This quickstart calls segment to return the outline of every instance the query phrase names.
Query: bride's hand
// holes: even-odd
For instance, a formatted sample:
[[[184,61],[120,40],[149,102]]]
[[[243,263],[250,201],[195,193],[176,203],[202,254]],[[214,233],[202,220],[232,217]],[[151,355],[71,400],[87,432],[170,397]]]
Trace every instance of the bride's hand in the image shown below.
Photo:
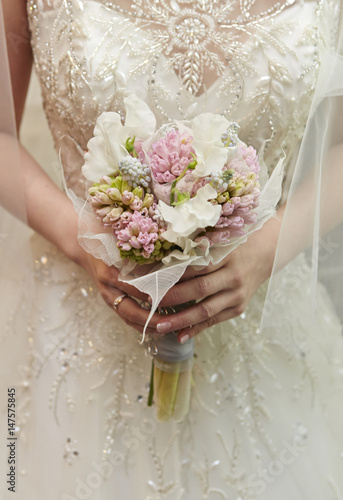
[[[109,267],[103,261],[96,258],[81,249],[78,262],[89,274],[104,300],[123,320],[128,325],[142,333],[150,311],[141,308],[134,298],[144,301],[148,301],[148,296],[135,288],[119,280],[120,271],[114,266]],[[156,313],[151,320],[147,329],[147,333],[156,333],[156,325],[163,317]]]
[[[269,230],[269,240],[267,236],[268,232],[267,227],[264,232],[260,230],[250,236],[247,242],[239,247],[231,253],[217,266],[209,266],[198,272],[188,269],[180,282],[173,287],[166,295],[161,304],[165,306],[171,306],[188,302],[195,299],[201,301],[196,304],[178,313],[172,314],[158,323],[157,332],[164,333],[175,330],[179,330],[178,339],[182,343],[209,327],[242,314],[257,289],[270,275],[274,258],[276,236]],[[275,222],[271,222],[270,226],[275,226]]]

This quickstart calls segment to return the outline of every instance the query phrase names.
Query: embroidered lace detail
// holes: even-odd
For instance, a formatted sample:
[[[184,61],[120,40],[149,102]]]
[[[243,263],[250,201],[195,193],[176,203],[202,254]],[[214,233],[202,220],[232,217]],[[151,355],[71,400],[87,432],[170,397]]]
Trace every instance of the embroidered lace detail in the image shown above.
[[[301,1],[289,0],[261,9],[258,2],[204,0],[196,2],[171,0],[147,1],[135,0],[123,3],[89,0],[29,0],[28,7],[36,69],[41,82],[45,108],[58,149],[62,151],[67,181],[81,194],[84,190],[80,169],[83,154],[92,135],[96,119],[102,111],[114,110],[123,115],[123,99],[130,92],[135,92],[145,99],[156,113],[160,123],[173,119],[189,118],[203,111],[219,112],[240,123],[242,138],[256,147],[269,140],[266,160],[271,170],[284,150],[290,157],[303,132],[315,83],[321,51],[331,37],[324,21],[333,16],[338,17],[339,1]]]
[[[147,407],[150,361],[144,354],[138,342],[138,334],[117,320],[114,313],[104,303],[83,271],[70,262],[53,247],[45,243],[45,253],[36,255],[36,281],[41,293],[38,297],[39,310],[33,311],[30,332],[31,353],[25,370],[22,374],[22,397],[29,409],[29,388],[39,380],[46,379],[51,363],[56,364],[55,377],[51,382],[49,406],[58,424],[62,408],[79,418],[84,409],[99,404],[97,394],[101,392],[104,403],[102,431],[103,441],[98,444],[103,456],[96,456],[97,466],[106,469],[111,465],[131,467],[137,463],[136,451],[143,446],[149,456],[150,468],[146,481],[153,500],[188,498],[183,487],[175,478],[170,479],[169,471],[177,453],[184,458],[185,475],[191,474],[198,478],[198,485],[204,499],[216,494],[229,499],[228,490],[248,500],[257,498],[256,479],[260,477],[251,471],[263,471],[267,464],[271,468],[287,450],[292,449],[298,454],[305,449],[308,431],[295,415],[292,428],[280,434],[273,429],[272,401],[267,400],[267,394],[282,392],[283,396],[299,401],[310,393],[314,397],[315,391],[327,390],[317,382],[312,363],[311,354],[305,351],[296,332],[301,331],[302,310],[292,311],[297,323],[288,331],[284,328],[283,335],[298,353],[298,357],[289,357],[286,350],[275,342],[273,336],[262,335],[258,327],[266,290],[266,285],[260,288],[244,314],[222,325],[208,330],[197,338],[193,394],[191,410],[182,426],[173,428],[167,439],[158,440],[158,426],[151,408]],[[67,464],[72,468],[85,454],[85,444],[70,430],[60,451]],[[213,449],[204,449],[198,435],[193,435],[195,420],[205,417],[215,444]],[[307,268],[301,255],[293,265],[303,268],[302,280],[293,283],[291,293],[301,296],[308,292],[303,279]],[[341,361],[332,356],[331,347],[322,336],[319,348],[341,369]],[[230,432],[223,433],[214,425],[220,414],[230,420]],[[282,367],[296,375],[280,384],[277,374]],[[44,327],[44,353],[36,342],[36,332]],[[47,287],[61,298],[58,302],[43,298]],[[82,394],[75,392],[74,378],[82,380]],[[318,332],[326,328],[339,329],[338,323],[329,325],[316,325]],[[28,413],[19,423],[21,434],[25,435],[26,421]],[[341,376],[336,377],[336,390],[342,390],[343,369]],[[35,237],[35,244],[41,253],[40,237]],[[58,311],[58,322],[53,316],[51,307]],[[254,461],[247,468],[247,459]]]

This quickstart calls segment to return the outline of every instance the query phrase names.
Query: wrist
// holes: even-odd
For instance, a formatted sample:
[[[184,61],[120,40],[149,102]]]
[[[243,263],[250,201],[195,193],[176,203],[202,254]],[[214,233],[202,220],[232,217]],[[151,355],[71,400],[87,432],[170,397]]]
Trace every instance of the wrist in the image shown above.
[[[281,222],[278,218],[274,217],[264,224],[262,228],[251,235],[249,239],[255,255],[255,267],[258,271],[257,275],[259,276],[259,285],[268,279],[272,273],[280,228]]]
[[[65,203],[60,205],[59,220],[56,220],[57,223],[55,227],[51,229],[51,233],[46,236],[66,255],[69,260],[82,267],[86,267],[87,262],[86,257],[87,254],[78,242],[78,216],[69,200],[65,199]]]

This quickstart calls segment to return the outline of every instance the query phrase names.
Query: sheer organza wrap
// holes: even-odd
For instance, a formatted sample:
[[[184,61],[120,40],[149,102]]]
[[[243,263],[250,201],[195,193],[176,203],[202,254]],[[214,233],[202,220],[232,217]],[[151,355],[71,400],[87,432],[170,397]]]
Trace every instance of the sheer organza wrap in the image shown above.
[[[0,147],[1,151],[0,160],[0,301],[0,348],[2,352],[2,361],[0,367],[1,419],[0,434],[3,445],[0,453],[0,461],[2,465],[7,459],[7,449],[5,444],[8,437],[7,426],[7,389],[15,387],[17,395],[23,380],[27,377],[29,369],[27,361],[27,354],[29,350],[29,326],[28,317],[34,295],[32,261],[29,240],[31,232],[25,225],[27,221],[20,149],[17,136],[14,108],[12,96],[10,73],[8,63],[2,6],[0,0]],[[7,486],[5,477],[0,488]],[[23,397],[20,402],[20,407],[25,406]]]
[[[329,49],[323,54],[317,83],[304,135],[291,179],[285,179],[288,186],[287,207],[283,218],[272,275],[270,279],[264,308],[262,312],[261,329],[270,333],[276,341],[292,352],[310,348],[311,338],[303,338],[302,346],[293,343],[291,339],[277,334],[281,326],[289,325],[289,332],[296,326],[291,323],[294,316],[287,316],[287,310],[291,307],[296,307],[296,290],[303,286],[304,282],[310,282],[311,286],[306,301],[302,303],[304,321],[315,321],[317,310],[316,296],[323,283],[328,293],[328,299],[333,302],[342,322],[343,262],[343,198],[342,194],[343,176],[343,78],[342,35],[340,31],[337,50]],[[288,265],[294,258],[298,265]],[[323,337],[328,332],[323,331]]]

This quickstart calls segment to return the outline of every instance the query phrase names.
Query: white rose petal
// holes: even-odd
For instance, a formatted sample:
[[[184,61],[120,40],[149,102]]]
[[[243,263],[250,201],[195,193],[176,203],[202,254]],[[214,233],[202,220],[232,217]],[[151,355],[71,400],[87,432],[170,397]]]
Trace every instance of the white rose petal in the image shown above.
[[[221,171],[227,160],[228,156],[228,150],[222,142],[221,137],[228,129],[230,123],[225,117],[211,113],[204,113],[190,121],[193,132],[193,146],[198,160],[198,164],[195,169],[194,174],[200,177],[209,175],[213,172],[217,172]]]
[[[156,126],[156,119],[146,102],[138,98],[135,94],[131,94],[130,96],[124,99],[126,110],[126,119],[124,127],[128,136],[136,136],[143,140],[147,138],[154,133]]]
[[[83,175],[89,180],[96,183],[103,175],[110,175],[118,171],[118,164],[121,158],[127,155],[125,147],[116,140],[122,127],[121,120],[119,114],[112,112],[107,112],[101,114],[97,120],[94,132],[94,136],[88,143],[88,150],[84,157],[85,163],[82,169]]]
[[[217,192],[211,185],[207,185],[199,189],[195,197],[179,205],[172,207],[160,201],[159,205],[162,217],[168,224],[167,229],[164,233],[164,238],[170,242],[176,243],[184,249],[187,237],[191,237],[196,231],[216,224],[221,214],[221,205],[213,205],[207,200],[217,198]]]
[[[146,103],[133,94],[124,99],[126,110],[126,118],[125,125],[122,125],[120,114],[113,112],[106,112],[101,114],[97,120],[93,136],[88,143],[88,150],[84,157],[85,163],[82,169],[83,175],[89,180],[93,182],[98,182],[101,177],[118,173],[119,162],[128,155],[125,145],[128,138],[136,137],[144,140],[154,132],[156,124],[156,120],[154,115]]]

